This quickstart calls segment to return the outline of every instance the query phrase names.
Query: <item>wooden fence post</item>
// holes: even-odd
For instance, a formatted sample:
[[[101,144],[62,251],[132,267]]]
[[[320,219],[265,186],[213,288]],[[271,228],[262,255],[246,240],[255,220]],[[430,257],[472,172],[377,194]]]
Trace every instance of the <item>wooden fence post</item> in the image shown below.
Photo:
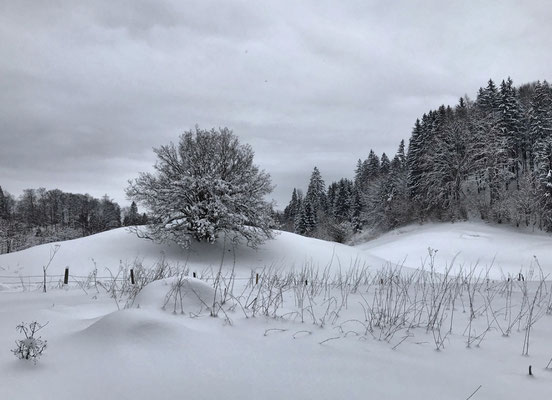
[[[133,269],[130,269],[130,276],[131,284],[133,285],[135,284],[135,280],[134,271]]]
[[[64,284],[66,285],[68,284],[69,274],[69,268],[67,267],[65,268],[64,277]]]
[[[257,285],[259,281],[259,275],[257,272],[256,277],[256,283],[255,284]]]

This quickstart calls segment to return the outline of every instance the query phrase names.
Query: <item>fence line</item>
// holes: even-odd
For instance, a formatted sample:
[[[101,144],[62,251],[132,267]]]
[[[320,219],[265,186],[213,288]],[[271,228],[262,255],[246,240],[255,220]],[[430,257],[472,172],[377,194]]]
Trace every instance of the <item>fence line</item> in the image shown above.
[[[76,283],[80,284],[84,281],[101,283],[105,281],[112,282],[117,282],[132,281],[132,275],[134,275],[134,280],[139,280],[140,277],[135,275],[134,271],[131,269],[128,274],[121,277],[117,275],[111,276],[77,275],[68,274],[69,279],[67,283]],[[31,284],[44,284],[44,275],[0,275],[0,284],[14,284],[18,283]],[[249,281],[257,285],[263,277],[258,273],[247,276],[235,276],[221,275],[220,279],[230,279],[238,281]],[[214,281],[218,278],[215,276],[203,276],[195,272],[190,272],[185,276],[192,277],[205,281]],[[64,281],[65,274],[47,274],[46,278],[47,284],[57,280]],[[316,284],[316,282],[307,281],[310,284]],[[307,284],[306,279],[304,284]]]

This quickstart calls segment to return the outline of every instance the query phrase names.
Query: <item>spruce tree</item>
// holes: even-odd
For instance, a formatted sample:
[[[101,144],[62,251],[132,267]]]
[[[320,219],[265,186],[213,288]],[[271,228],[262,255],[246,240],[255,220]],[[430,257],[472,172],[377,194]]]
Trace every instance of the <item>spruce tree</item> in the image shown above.
[[[310,201],[306,200],[305,202],[303,215],[302,216],[304,228],[304,233],[307,234],[313,233],[317,226],[317,221],[315,208],[311,205]]]
[[[306,222],[304,206],[303,204],[301,207],[295,218],[294,225],[294,232],[298,234],[303,235],[305,234],[307,229],[306,226]]]
[[[336,196],[338,191],[338,184],[337,182],[333,182],[328,186],[327,197],[326,195],[328,206],[328,213],[332,215],[335,213],[334,207],[335,203]]]
[[[517,187],[519,187],[519,179],[520,171],[525,165],[525,154],[526,141],[524,137],[522,122],[522,112],[512,80],[509,77],[507,81],[502,81],[500,88],[500,95],[498,108],[499,112],[498,128],[500,133],[507,148],[506,153],[508,166],[515,175]]]
[[[340,222],[344,221],[348,221],[350,217],[350,213],[352,198],[353,187],[353,183],[346,179],[341,179],[336,186],[336,192],[333,204],[333,216]]]
[[[7,217],[7,201],[5,197],[2,189],[0,185],[0,218],[6,219]]]
[[[500,102],[498,91],[495,84],[492,79],[489,79],[486,89],[480,89],[477,99],[477,103],[480,108],[487,113],[496,112],[498,111],[499,100]]]
[[[137,207],[136,202],[133,201],[131,204],[129,212],[129,221],[130,225],[138,225],[139,223],[139,216]]]
[[[362,231],[363,225],[363,221],[361,216],[362,214],[363,206],[361,196],[359,190],[355,188],[352,195],[351,210],[351,219],[353,231],[354,233],[358,233]]]
[[[326,199],[326,195],[325,184],[317,167],[315,166],[312,173],[306,195],[305,196],[305,200],[309,203],[313,210],[316,215],[318,212],[325,213],[327,206]]]
[[[355,187],[360,188],[362,187],[362,182],[364,174],[364,167],[363,163],[361,159],[358,159],[355,171],[354,183]]]
[[[307,235],[312,233],[316,228],[317,224],[316,217],[314,209],[310,203],[306,198],[302,203],[301,209],[296,218],[295,223],[295,233],[302,235]]]
[[[548,84],[545,80],[543,83],[537,82],[531,102],[531,108],[529,114],[529,134],[532,156],[532,160],[535,161],[535,169],[541,180],[546,176],[548,172],[546,166],[546,153],[549,139],[552,135],[552,97],[550,93],[550,89]]]
[[[298,210],[297,207],[298,199],[297,192],[296,188],[294,188],[292,194],[290,202],[286,208],[284,210],[284,219],[287,221],[294,221],[296,214]]]
[[[426,113],[422,118],[422,122],[417,118],[410,138],[407,156],[408,180],[408,188],[411,199],[413,200],[417,199],[420,193],[420,183],[423,173],[423,159],[426,148],[426,142],[427,132],[430,118]]]
[[[390,170],[390,161],[388,157],[384,152],[381,157],[380,166],[380,173],[384,175],[388,174]]]
[[[367,160],[366,179],[368,182],[373,180],[377,178],[379,176],[380,172],[380,161],[379,157],[375,154],[373,150],[370,150],[370,152]]]

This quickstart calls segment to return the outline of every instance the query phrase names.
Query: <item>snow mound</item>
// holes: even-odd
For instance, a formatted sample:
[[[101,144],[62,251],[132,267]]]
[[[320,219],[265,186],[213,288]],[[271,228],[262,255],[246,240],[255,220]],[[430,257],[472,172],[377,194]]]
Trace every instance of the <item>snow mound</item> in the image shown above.
[[[176,327],[168,322],[156,317],[156,315],[142,310],[130,309],[126,309],[107,314],[99,319],[91,325],[83,330],[75,334],[75,339],[79,339],[85,342],[96,342],[103,345],[119,345],[130,344],[137,341],[144,341],[148,342],[157,340],[161,337],[166,338],[181,336],[180,327]]]
[[[175,313],[188,313],[199,314],[211,308],[216,295],[217,297],[217,303],[221,301],[220,294],[215,293],[215,289],[210,285],[198,279],[186,276],[178,276],[155,281],[145,286],[135,298],[134,303],[135,307],[150,309],[161,309]]]

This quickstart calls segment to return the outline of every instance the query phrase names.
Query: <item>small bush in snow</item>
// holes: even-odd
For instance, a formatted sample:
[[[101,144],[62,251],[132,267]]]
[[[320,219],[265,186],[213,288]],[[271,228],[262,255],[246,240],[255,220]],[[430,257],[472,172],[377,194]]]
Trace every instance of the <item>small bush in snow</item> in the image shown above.
[[[43,325],[35,321],[28,324],[22,323],[16,327],[17,332],[24,334],[25,338],[16,341],[16,348],[12,350],[12,351],[17,358],[24,360],[32,360],[35,364],[46,348],[47,344],[47,340],[42,340],[40,336],[36,337],[36,333],[48,324]]]

